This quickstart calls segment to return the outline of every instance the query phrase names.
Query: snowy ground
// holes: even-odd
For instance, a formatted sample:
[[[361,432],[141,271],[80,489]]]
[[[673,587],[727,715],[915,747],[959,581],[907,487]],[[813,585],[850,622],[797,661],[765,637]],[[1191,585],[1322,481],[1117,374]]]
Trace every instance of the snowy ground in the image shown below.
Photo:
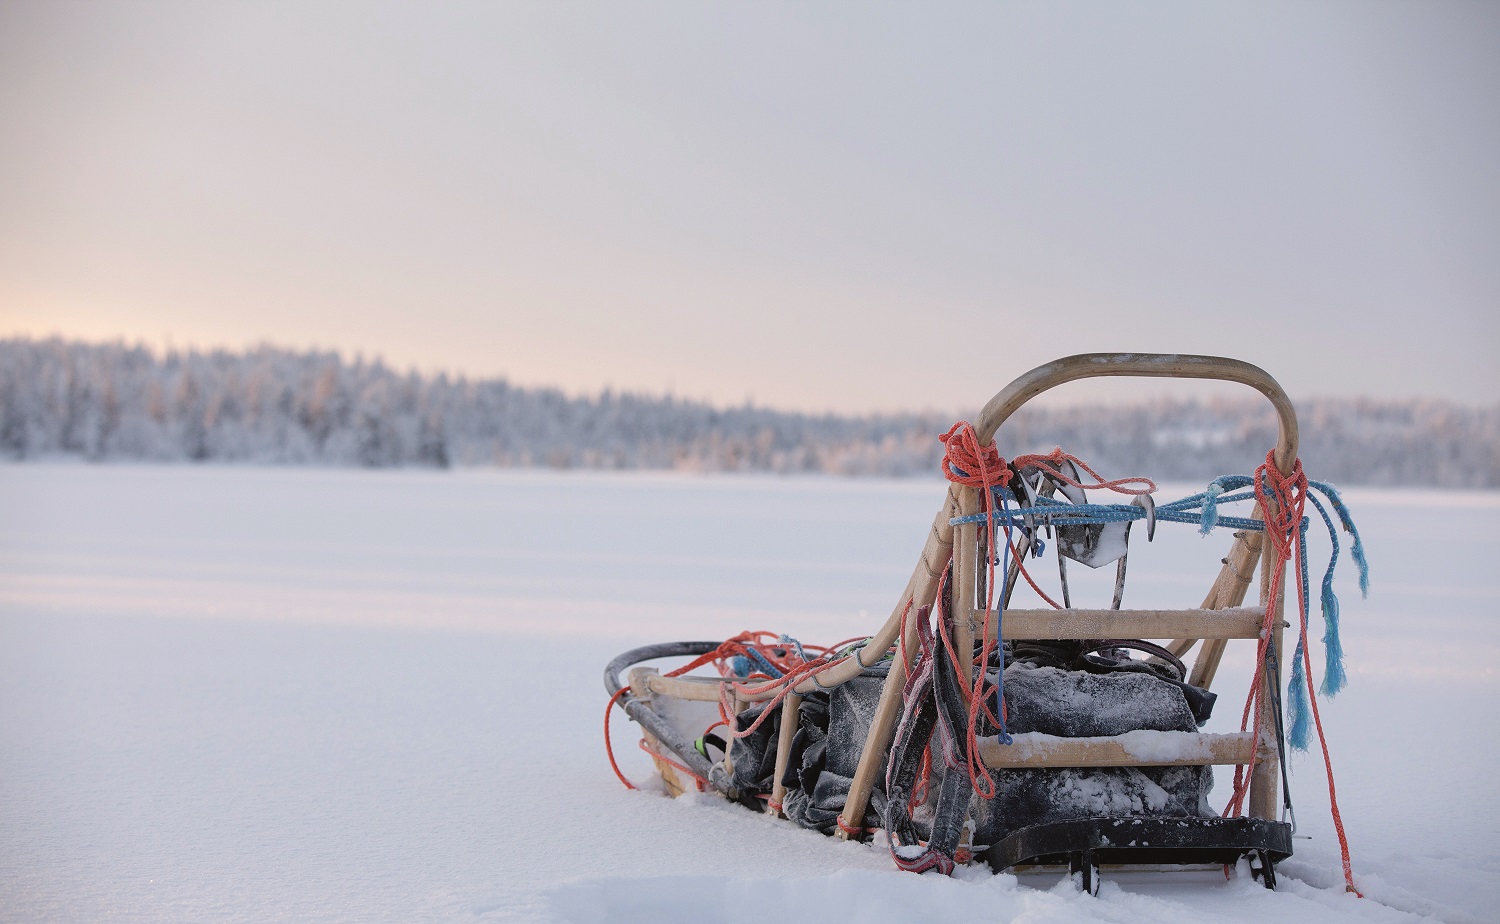
[[[1348,570],[1340,582],[1352,686],[1325,710],[1363,902],[1341,893],[1320,761],[1298,756],[1292,774],[1303,833],[1278,894],[1216,872],[1109,874],[1097,900],[1045,875],[995,876],[975,868],[953,880],[896,873],[883,850],[833,841],[701,796],[677,801],[619,787],[598,743],[604,661],[630,644],[770,628],[825,642],[874,628],[904,583],[944,487],[941,483],[474,472],[445,473],[25,465],[0,468],[0,917],[9,920],[768,920],[818,909],[852,920],[1194,921],[1492,921],[1500,901],[1497,690],[1497,495],[1349,491],[1374,567],[1372,598],[1360,602]],[[1198,603],[1228,541],[1166,526],[1132,560],[1127,605]],[[1246,652],[1220,672],[1221,707],[1210,730],[1226,730],[1248,680]],[[627,722],[616,722],[629,774],[650,777]]]

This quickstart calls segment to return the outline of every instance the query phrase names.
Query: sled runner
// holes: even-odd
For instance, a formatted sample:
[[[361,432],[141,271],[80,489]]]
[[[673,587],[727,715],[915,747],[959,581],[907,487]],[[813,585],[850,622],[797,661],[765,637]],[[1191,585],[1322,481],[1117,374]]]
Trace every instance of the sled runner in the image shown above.
[[[982,859],[997,870],[1029,865],[1069,865],[1095,893],[1101,864],[1232,864],[1244,857],[1266,888],[1275,888],[1275,865],[1291,854],[1294,817],[1285,772],[1286,747],[1307,748],[1311,721],[1323,740],[1308,644],[1307,506],[1335,537],[1321,596],[1325,625],[1324,695],[1336,694],[1344,682],[1332,572],[1340,552],[1333,519],[1354,537],[1351,549],[1365,587],[1365,556],[1348,510],[1332,487],[1305,479],[1298,458],[1295,410],[1276,381],[1255,365],[1214,356],[1086,353],[1039,366],[1012,382],[983,408],[975,425],[959,422],[945,436],[944,474],[951,483],[910,580],[884,624],[871,636],[819,648],[784,635],[746,632],[730,640],[663,643],[623,653],[604,670],[609,699],[635,720],[668,792],[707,790],[835,836],[864,839],[882,830],[898,867],[948,873],[958,864]],[[1144,376],[1224,380],[1251,386],[1270,400],[1278,420],[1278,440],[1254,475],[1221,476],[1198,495],[1160,504],[1147,477],[1106,480],[1069,452],[1000,457],[993,437],[1026,401],[1059,384],[1094,376]],[[1131,539],[1149,541],[1163,522],[1232,530],[1233,542],[1200,605],[1181,609],[1122,609]],[[1202,733],[1217,700],[1211,686],[1227,643],[1237,639],[1256,643],[1256,669],[1238,733]],[[1068,580],[1069,565],[1116,570],[1109,608],[1074,607]],[[1222,815],[1207,807],[1214,765],[1235,766],[1235,785]],[[1354,887],[1325,742],[1323,752],[1348,887]],[[1048,607],[1011,607],[1012,594],[1023,579]],[[1284,671],[1283,634],[1290,624],[1297,640],[1290,668]],[[663,674],[645,662],[685,656],[689,663]],[[1221,504],[1251,503],[1247,516],[1220,515]],[[1040,575],[1049,552],[1059,572],[1055,584]],[[1258,570],[1258,603],[1244,605]],[[1100,491],[1117,494],[1122,502],[1099,503]],[[1284,620],[1290,592],[1295,623]]]

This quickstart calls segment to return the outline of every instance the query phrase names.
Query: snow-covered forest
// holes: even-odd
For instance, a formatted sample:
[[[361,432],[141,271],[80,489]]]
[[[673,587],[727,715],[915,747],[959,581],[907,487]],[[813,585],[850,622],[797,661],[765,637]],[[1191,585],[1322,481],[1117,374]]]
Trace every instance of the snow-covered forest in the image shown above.
[[[261,347],[243,352],[155,351],[143,346],[59,340],[0,339],[0,454],[17,460],[71,456],[89,460],[210,461],[385,467],[471,465],[906,475],[937,473],[941,449],[936,437],[956,419],[956,414],[812,415],[748,406],[722,408],[683,399],[607,391],[592,397],[569,397],[557,389],[518,387],[506,381],[398,372],[377,361],[351,361],[333,353]],[[1500,406],[1477,408],[1439,400],[1301,399],[1302,457],[1312,476],[1345,484],[1500,488]],[[1037,451],[1062,445],[1110,476],[1141,473],[1168,480],[1197,480],[1249,469],[1274,441],[1275,422],[1268,403],[1255,398],[1198,402],[1162,399],[1132,406],[1027,407],[1007,425],[1007,446]]]

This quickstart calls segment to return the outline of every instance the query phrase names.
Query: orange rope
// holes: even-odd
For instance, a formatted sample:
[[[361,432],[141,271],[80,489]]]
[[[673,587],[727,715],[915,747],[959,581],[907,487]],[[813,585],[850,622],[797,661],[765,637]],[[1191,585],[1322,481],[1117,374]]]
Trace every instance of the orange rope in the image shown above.
[[[1364,897],[1353,885],[1351,858],[1349,844],[1336,798],[1334,775],[1328,746],[1321,721],[1315,693],[1312,688],[1311,673],[1312,668],[1308,646],[1303,645],[1304,671],[1307,680],[1312,713],[1319,738],[1325,765],[1325,772],[1329,789],[1331,813],[1341,850],[1341,858],[1347,890],[1359,897]]]
[[[665,763],[672,767],[685,773],[695,781],[698,791],[704,792],[708,784],[707,780],[684,765],[663,755],[648,745],[647,741],[643,737],[638,743],[639,748],[652,757]]]
[[[714,649],[663,675],[667,677],[676,677],[713,662],[722,676],[732,676],[726,664],[728,659],[736,655],[747,655],[750,649],[783,672],[783,678],[774,679],[762,674],[751,674],[752,678],[761,677],[772,685],[784,683],[788,678],[800,678],[807,675],[811,666],[823,669],[839,662],[825,663],[829,649],[818,646],[802,646],[819,652],[817,657],[805,662],[795,653],[795,645],[780,643],[780,636],[766,631],[746,631],[722,643]],[[615,693],[606,705],[604,720],[604,736],[608,759],[616,775],[628,789],[639,789],[621,771],[614,755],[609,725],[609,715],[622,696],[630,691],[627,685]],[[708,727],[710,731],[720,723],[736,738],[743,737],[753,731],[771,710],[769,705],[754,725],[742,732],[736,732],[729,718],[729,711],[723,701],[724,690],[721,686],[720,721]],[[641,746],[646,752],[694,778],[702,789],[706,781],[691,770],[648,747],[643,738]],[[772,702],[777,705],[786,695],[788,688]],[[753,689],[735,684],[743,693]],[[784,651],[782,655],[775,654],[778,649]]]
[[[1008,538],[1006,544],[1012,558],[1021,575],[1033,590],[1039,596],[1054,609],[1062,609],[1062,606],[1041,589],[1024,565],[1024,558],[1012,542]],[[990,570],[993,572],[993,562]]]
[[[609,723],[610,713],[619,700],[621,696],[629,692],[630,688],[624,685],[612,696],[606,706],[604,717],[604,736],[609,762],[615,773],[627,789],[634,790],[639,789],[623,773],[617,763],[613,751]]]
[[[873,833],[874,829],[860,826],[850,826],[845,823],[842,818],[842,813],[836,818],[836,824],[839,830],[849,837],[861,837],[866,834]]]
[[[1283,475],[1275,465],[1274,451],[1267,454],[1266,462],[1256,470],[1254,491],[1265,517],[1265,535],[1272,544],[1278,563],[1270,575],[1266,611],[1258,646],[1257,665],[1251,690],[1242,715],[1241,732],[1247,731],[1252,710],[1258,715],[1262,707],[1266,658],[1275,621],[1275,603],[1280,598],[1286,563],[1291,561],[1299,542],[1308,484],[1300,460],[1294,460],[1291,474]],[[1310,653],[1304,644],[1303,656],[1313,715],[1323,753],[1332,815],[1340,848],[1346,891],[1363,898],[1353,882],[1350,848],[1338,806],[1331,758],[1312,686]],[[1223,813],[1225,817],[1241,814],[1255,768],[1253,764],[1247,769],[1245,765],[1236,766],[1234,792]],[[1299,575],[1296,583],[1299,611],[1306,605],[1306,589]]]
[[[985,609],[979,659],[981,666],[971,678],[965,674],[974,658],[972,649],[960,659],[944,631],[943,638],[955,670],[961,672],[959,678],[968,706],[965,755],[968,773],[975,791],[984,799],[993,798],[996,791],[994,780],[978,753],[978,718],[987,707],[982,702],[985,695],[985,670],[995,643],[991,638],[990,627],[995,597],[995,521],[992,515],[985,519],[987,579]],[[990,511],[993,506],[993,488],[1008,486],[1012,476],[1011,470],[999,455],[992,441],[987,446],[980,446],[975,429],[968,422],[960,421],[939,439],[946,446],[942,470],[951,482],[979,489],[981,510]],[[1006,547],[1015,552],[1007,538]]]
[[[1035,467],[1043,470],[1050,478],[1084,490],[1106,489],[1125,495],[1142,495],[1155,493],[1158,487],[1151,479],[1141,476],[1133,476],[1107,481],[1083,460],[1057,447],[1049,454],[1030,454],[1019,456],[1011,461],[1017,472],[1027,467]],[[1071,462],[1094,477],[1096,484],[1083,484],[1062,472],[1061,466],[1064,461]],[[1143,488],[1126,488],[1122,486],[1133,483],[1142,484]]]
[[[1008,485],[1011,473],[1005,462],[999,455],[992,441],[986,446],[979,446],[977,435],[972,425],[965,421],[959,421],[938,439],[945,445],[945,454],[941,467],[945,476],[951,482],[977,488]]]

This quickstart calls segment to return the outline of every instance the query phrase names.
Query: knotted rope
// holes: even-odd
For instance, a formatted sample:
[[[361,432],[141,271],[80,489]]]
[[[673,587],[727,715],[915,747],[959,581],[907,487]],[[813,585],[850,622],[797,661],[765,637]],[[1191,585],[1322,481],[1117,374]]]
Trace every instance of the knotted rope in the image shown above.
[[[1359,896],[1353,882],[1349,845],[1338,806],[1331,758],[1312,687],[1310,655],[1306,646],[1307,620],[1307,590],[1304,515],[1309,485],[1300,461],[1295,459],[1290,473],[1283,474],[1276,465],[1273,450],[1254,474],[1254,492],[1264,518],[1266,539],[1271,545],[1275,561],[1269,576],[1266,612],[1259,639],[1255,676],[1242,716],[1241,733],[1247,731],[1252,712],[1258,715],[1266,706],[1262,700],[1269,686],[1264,680],[1268,670],[1280,674],[1271,643],[1277,617],[1276,605],[1281,596],[1285,567],[1296,553],[1299,563],[1297,590],[1300,621],[1298,652],[1308,693],[1311,711],[1323,754],[1332,815],[1340,847],[1346,890]],[[1225,817],[1241,814],[1254,771],[1253,763],[1248,772],[1245,765],[1236,766],[1234,792],[1224,811]],[[1211,508],[1205,507],[1205,522]]]
[[[1017,471],[1030,467],[1041,469],[1046,475],[1056,481],[1082,489],[1092,490],[1105,489],[1130,496],[1152,494],[1157,491],[1157,485],[1151,479],[1141,476],[1133,476],[1107,481],[1083,460],[1057,447],[1051,453],[1021,455],[1011,461]],[[1092,484],[1084,484],[1063,472],[1062,464],[1069,462],[1091,475],[1096,481]],[[1128,488],[1124,486],[1132,483],[1141,484],[1141,488]]]
[[[995,517],[987,516],[985,521],[987,578],[981,648],[977,670],[973,670],[974,652],[950,652],[954,669],[959,672],[959,687],[964,691],[968,706],[965,755],[966,768],[975,791],[984,799],[994,798],[994,781],[978,752],[978,720],[984,708],[986,667],[995,644],[990,632],[995,596]],[[939,438],[946,448],[941,470],[951,482],[978,489],[981,508],[986,512],[993,510],[995,490],[1009,485],[1012,473],[992,442],[982,447],[973,426],[965,421],[959,421]],[[996,681],[997,721],[1001,743],[1010,744],[1011,739],[1006,730],[1002,669]],[[955,604],[952,618],[968,619],[968,613],[957,604],[964,588],[955,587],[953,593]],[[1007,538],[1007,549],[1015,553]],[[972,671],[973,677],[966,676],[963,671]],[[993,637],[998,641],[998,628]]]

